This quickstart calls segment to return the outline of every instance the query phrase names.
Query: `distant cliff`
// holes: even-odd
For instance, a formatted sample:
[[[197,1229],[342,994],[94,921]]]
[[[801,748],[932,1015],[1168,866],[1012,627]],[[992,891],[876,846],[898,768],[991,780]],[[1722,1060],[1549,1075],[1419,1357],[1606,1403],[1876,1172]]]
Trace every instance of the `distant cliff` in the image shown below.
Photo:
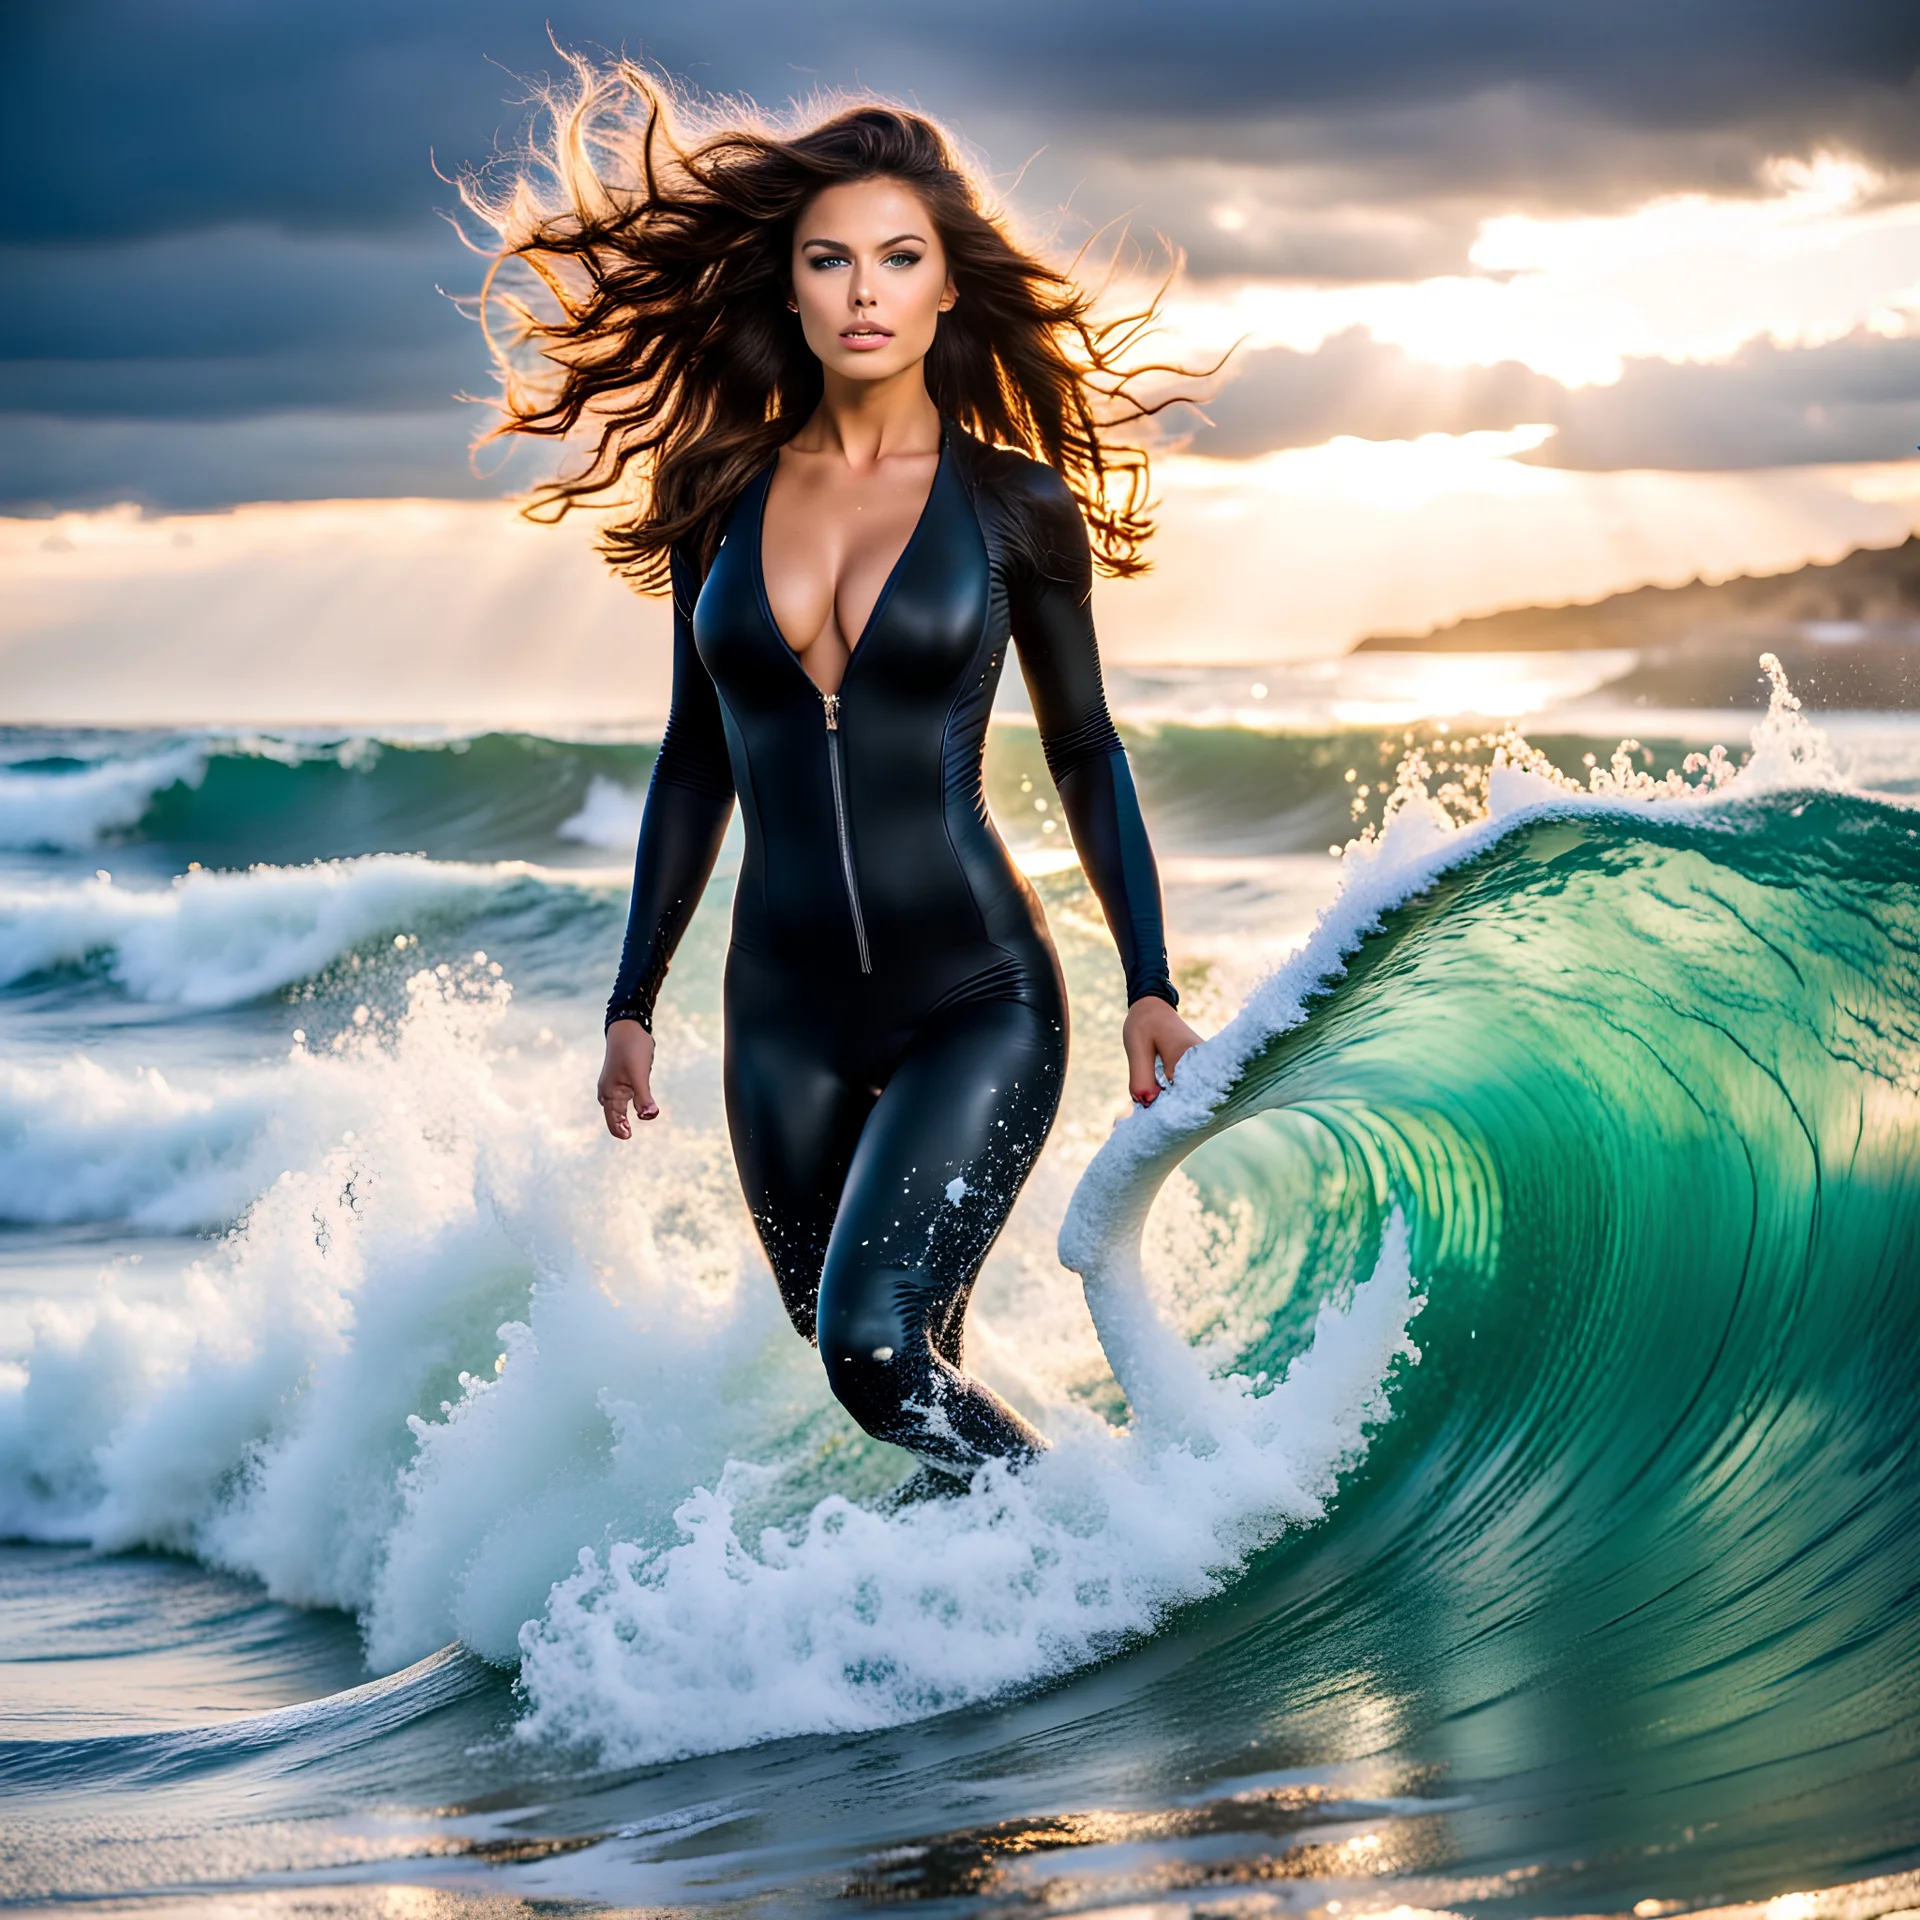
[[[1771,576],[1739,577],[1714,586],[1697,580],[1676,588],[1644,587],[1583,605],[1521,608],[1459,621],[1417,636],[1373,635],[1355,651],[1468,652],[1627,650],[1639,656],[1635,667],[1605,690],[1608,695],[1663,705],[1754,704],[1763,698],[1753,664],[1760,651],[1775,652],[1808,703],[1828,707],[1920,707],[1920,535],[1894,548],[1856,550],[1837,562]]]

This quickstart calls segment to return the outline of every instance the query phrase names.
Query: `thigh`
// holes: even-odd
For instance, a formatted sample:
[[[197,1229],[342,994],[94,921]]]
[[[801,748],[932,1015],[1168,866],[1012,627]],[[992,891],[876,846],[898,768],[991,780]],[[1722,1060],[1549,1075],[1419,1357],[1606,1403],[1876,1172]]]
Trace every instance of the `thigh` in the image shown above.
[[[971,1285],[1047,1136],[1059,1103],[1065,1061],[1065,1020],[1054,1010],[1014,1000],[976,1002],[944,1014],[910,1043],[867,1118],[849,1165],[827,1254],[820,1304],[823,1327],[831,1319],[848,1350],[864,1352],[926,1338],[950,1361],[958,1365],[960,1320]]]
[[[818,1025],[798,1016],[778,1019],[763,1011],[752,1018],[728,1018],[723,1079],[730,1135],[742,1188],[791,1320],[803,1338],[813,1339],[822,1269],[846,1173],[875,1100],[875,1090],[840,1072]]]

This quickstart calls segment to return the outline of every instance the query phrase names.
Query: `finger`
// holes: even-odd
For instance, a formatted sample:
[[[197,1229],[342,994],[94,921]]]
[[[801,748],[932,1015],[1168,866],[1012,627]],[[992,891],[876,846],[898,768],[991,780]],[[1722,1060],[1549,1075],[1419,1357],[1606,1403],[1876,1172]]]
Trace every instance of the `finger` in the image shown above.
[[[1141,1031],[1123,1032],[1123,1043],[1127,1058],[1130,1090],[1135,1103],[1150,1106],[1161,1090],[1154,1071],[1155,1049],[1152,1039]]]
[[[1170,1079],[1179,1062],[1197,1041],[1198,1037],[1188,1030],[1170,1043],[1164,1039],[1160,1042],[1159,1050]]]
[[[659,1108],[650,1090],[650,1076],[643,1070],[634,1076],[632,1096],[635,1107],[641,1120],[650,1120],[658,1116]]]
[[[628,1112],[630,1093],[625,1086],[603,1087],[598,1095],[608,1132],[617,1139],[626,1139],[631,1137],[631,1124]]]

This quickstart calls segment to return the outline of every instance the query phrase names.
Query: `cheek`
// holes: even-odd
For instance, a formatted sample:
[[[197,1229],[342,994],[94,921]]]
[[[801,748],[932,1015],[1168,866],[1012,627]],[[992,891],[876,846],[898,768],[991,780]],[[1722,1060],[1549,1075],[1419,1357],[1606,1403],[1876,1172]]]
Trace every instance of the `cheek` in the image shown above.
[[[826,282],[826,278],[803,266],[796,270],[791,283],[792,294],[803,319],[833,304],[833,290]]]
[[[902,316],[917,334],[922,334],[929,343],[938,324],[941,302],[945,288],[944,275],[931,272],[914,276],[901,307]]]
[[[797,304],[803,335],[817,353],[825,351],[835,339],[845,316],[845,302],[842,283],[827,276],[806,274],[804,268],[793,284],[793,296]]]

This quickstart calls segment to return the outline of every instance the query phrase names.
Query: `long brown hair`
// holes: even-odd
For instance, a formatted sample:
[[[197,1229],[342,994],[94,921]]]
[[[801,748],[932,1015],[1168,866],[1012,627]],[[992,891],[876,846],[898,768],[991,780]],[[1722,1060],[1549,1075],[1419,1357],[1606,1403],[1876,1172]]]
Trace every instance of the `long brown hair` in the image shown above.
[[[666,588],[672,546],[685,540],[703,568],[711,562],[725,508],[818,407],[824,375],[787,303],[793,225],[812,198],[834,183],[895,178],[920,196],[938,230],[961,301],[942,316],[924,370],[935,407],[986,442],[1016,448],[1056,468],[1081,504],[1099,569],[1123,577],[1146,569],[1141,549],[1152,532],[1146,451],[1111,436],[1171,403],[1139,399],[1129,383],[1173,368],[1131,364],[1158,306],[1103,321],[1076,280],[1015,244],[933,120],[886,104],[854,103],[785,132],[735,106],[697,113],[654,76],[627,61],[605,72],[569,56],[577,86],[551,100],[552,143],[536,155],[544,181],[521,172],[505,190],[471,174],[461,182],[462,199],[499,235],[480,308],[501,377],[500,420],[487,435],[583,436],[592,449],[584,464],[535,488],[523,511],[553,521],[579,506],[623,506],[600,541],[608,562],[645,592]]]

